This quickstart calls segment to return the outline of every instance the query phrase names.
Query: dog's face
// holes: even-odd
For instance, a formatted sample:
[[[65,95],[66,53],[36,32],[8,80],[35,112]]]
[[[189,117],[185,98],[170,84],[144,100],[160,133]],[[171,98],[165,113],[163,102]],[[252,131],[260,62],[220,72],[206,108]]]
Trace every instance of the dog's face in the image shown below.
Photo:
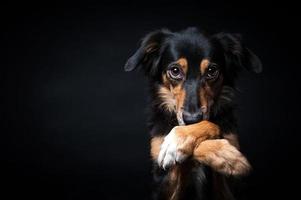
[[[140,47],[137,51],[128,61],[125,67],[125,71],[130,71],[138,66],[142,66],[150,80],[156,87],[157,94],[160,101],[160,106],[169,112],[175,113],[180,125],[195,123],[205,119],[209,119],[212,109],[211,109],[218,100],[224,86],[232,87],[238,72],[244,67],[252,71],[261,72],[261,63],[257,57],[248,49],[242,45],[240,38],[236,35],[226,34],[222,33],[207,37],[194,28],[189,28],[182,32],[174,33],[166,30],[162,30],[151,33],[144,38]]]

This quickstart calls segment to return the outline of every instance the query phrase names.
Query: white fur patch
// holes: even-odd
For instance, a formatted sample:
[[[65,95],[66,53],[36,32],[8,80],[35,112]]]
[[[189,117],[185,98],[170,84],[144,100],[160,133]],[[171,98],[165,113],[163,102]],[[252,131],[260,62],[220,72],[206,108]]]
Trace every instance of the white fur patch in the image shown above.
[[[178,150],[178,140],[175,129],[177,128],[175,126],[170,132],[164,139],[164,142],[162,143],[158,158],[158,162],[159,166],[165,169],[177,163],[180,163],[184,161],[188,156],[179,151]]]
[[[181,126],[185,125],[185,123],[183,119],[183,113],[184,112],[181,111],[177,112],[177,116],[178,124]]]

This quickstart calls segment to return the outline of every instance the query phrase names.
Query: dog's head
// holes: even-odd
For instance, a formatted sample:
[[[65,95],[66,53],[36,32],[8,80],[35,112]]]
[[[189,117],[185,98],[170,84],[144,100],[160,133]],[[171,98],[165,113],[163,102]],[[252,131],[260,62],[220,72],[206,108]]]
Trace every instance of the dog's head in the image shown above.
[[[239,35],[224,33],[208,36],[201,33],[195,28],[189,28],[180,32],[171,32],[167,30],[161,30],[150,33],[144,37],[139,48],[133,56],[129,58],[125,66],[125,71],[131,71],[138,67],[143,68],[150,81],[155,85],[157,94],[161,101],[160,106],[169,112],[176,114],[179,124],[191,124],[209,118],[212,112],[212,108],[221,96],[223,88],[228,87],[232,88],[239,71],[244,68],[257,73],[261,72],[262,68],[261,62],[255,54],[243,45]]]

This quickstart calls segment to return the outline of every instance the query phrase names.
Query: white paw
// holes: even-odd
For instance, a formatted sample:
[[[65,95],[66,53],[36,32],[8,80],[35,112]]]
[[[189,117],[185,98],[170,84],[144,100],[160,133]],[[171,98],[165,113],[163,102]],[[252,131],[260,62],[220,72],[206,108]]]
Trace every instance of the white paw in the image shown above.
[[[164,139],[164,141],[161,146],[158,158],[158,163],[161,168],[166,169],[175,164],[183,162],[188,156],[181,151],[179,151],[179,146],[181,141],[178,137],[176,133],[176,127],[174,127],[170,132]]]

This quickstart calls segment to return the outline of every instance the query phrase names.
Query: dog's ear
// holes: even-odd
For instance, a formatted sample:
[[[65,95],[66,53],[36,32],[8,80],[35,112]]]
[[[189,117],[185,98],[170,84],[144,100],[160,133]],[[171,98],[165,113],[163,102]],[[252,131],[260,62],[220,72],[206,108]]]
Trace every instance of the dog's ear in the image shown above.
[[[166,29],[161,29],[163,30],[158,30],[150,33],[148,34],[143,38],[139,48],[138,49],[128,60],[125,65],[124,70],[127,71],[131,71],[135,69],[136,68],[141,67],[145,70],[146,74],[151,75],[156,73],[160,57],[160,51],[164,42],[169,35],[171,35],[170,31]]]
[[[227,63],[233,67],[240,69],[239,68],[243,67],[250,71],[257,73],[260,73],[262,70],[262,64],[260,60],[251,50],[244,46],[242,42],[242,40],[241,35],[237,34],[221,33],[219,33],[213,36],[213,40],[214,40],[220,44],[224,51],[225,58],[226,62]]]

